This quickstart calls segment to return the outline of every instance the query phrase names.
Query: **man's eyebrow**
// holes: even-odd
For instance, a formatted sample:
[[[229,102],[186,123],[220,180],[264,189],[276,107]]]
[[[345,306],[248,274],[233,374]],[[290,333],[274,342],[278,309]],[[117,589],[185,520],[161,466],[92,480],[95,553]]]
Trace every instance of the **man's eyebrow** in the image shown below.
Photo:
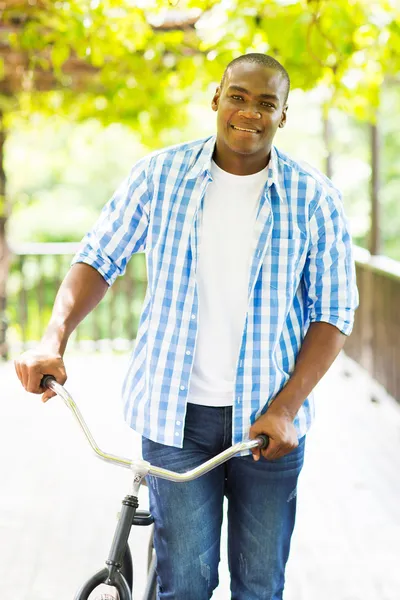
[[[237,91],[244,93],[248,95],[251,95],[249,91],[242,87],[237,85],[231,84],[233,85],[229,85],[228,90]],[[276,96],[277,95],[264,93],[259,95],[260,98],[271,99],[277,102],[279,102],[279,98]]]

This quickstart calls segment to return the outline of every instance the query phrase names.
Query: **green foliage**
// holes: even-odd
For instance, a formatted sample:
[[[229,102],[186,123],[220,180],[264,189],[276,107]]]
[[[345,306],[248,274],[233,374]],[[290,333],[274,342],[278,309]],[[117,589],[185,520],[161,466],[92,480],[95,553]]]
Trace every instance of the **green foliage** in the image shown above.
[[[42,0],[39,6],[31,2],[23,6],[24,24],[20,34],[8,33],[4,42],[28,55],[31,71],[28,75],[34,82],[36,72],[53,72],[57,83],[51,91],[39,92],[29,85],[14,98],[0,96],[0,108],[15,115],[6,122],[14,131],[16,108],[26,122],[36,118],[37,113],[67,121],[85,122],[93,118],[108,129],[114,123],[125,124],[135,130],[137,153],[196,136],[209,130],[204,109],[228,62],[243,52],[257,51],[273,54],[288,68],[294,90],[320,89],[318,105],[324,104],[325,115],[331,108],[339,129],[335,131],[336,166],[341,172],[349,193],[360,211],[356,227],[358,240],[364,240],[368,226],[368,141],[362,121],[374,122],[378,114],[385,115],[388,100],[382,99],[383,81],[397,80],[400,69],[400,5],[394,0],[245,0],[69,0]],[[25,222],[22,231],[29,231],[37,239],[58,239],[76,239],[81,233],[68,215],[50,226],[51,208],[67,206],[83,229],[92,219],[92,215],[109,196],[116,182],[108,173],[122,179],[137,154],[120,152],[115,164],[92,160],[89,144],[68,141],[56,164],[49,166],[47,179],[38,181],[37,154],[53,153],[53,149],[39,149],[33,139],[27,167],[18,176],[20,184],[12,182],[8,187],[15,208],[10,230],[16,236],[15,224]],[[394,211],[398,175],[386,171],[388,165],[397,164],[398,146],[389,124],[385,136],[383,168],[385,224],[393,242],[390,247],[392,254],[396,238]],[[87,183],[74,184],[62,169],[70,152],[76,153],[76,164],[88,172]],[[1,15],[5,24],[22,13],[19,3],[7,6]],[[160,24],[191,18],[195,26],[160,28]],[[41,222],[48,220],[47,227],[41,227],[34,217],[36,205],[45,207]],[[363,176],[363,187],[357,187],[350,166]],[[349,158],[348,144],[354,144],[354,151]],[[87,161],[81,157],[82,148],[86,148]],[[98,173],[92,172],[91,164],[98,164]],[[399,114],[398,106],[391,109],[391,115]]]
[[[6,214],[6,206],[7,206],[6,202],[6,198],[5,196],[0,194],[0,218],[4,217]]]
[[[9,236],[13,243],[33,241],[39,242],[58,241],[79,241],[96,219],[103,205],[111,196],[118,185],[128,174],[132,164],[147,151],[131,131],[117,124],[104,128],[97,122],[92,120],[78,126],[58,117],[46,118],[36,115],[29,126],[22,121],[16,122],[10,132],[6,147],[6,168],[8,175],[8,197],[13,208],[9,223]]]
[[[227,62],[241,53],[252,51],[268,52],[277,57],[289,70],[294,88],[309,89],[323,83],[327,91],[327,103],[362,119],[373,120],[380,101],[379,89],[385,76],[396,76],[400,68],[400,7],[392,0],[338,0],[334,2],[319,0],[227,0],[223,3],[209,0],[170,2],[166,0],[134,2],[130,0],[89,0],[47,1],[38,6],[27,5],[24,9],[27,19],[20,35],[9,34],[8,43],[28,53],[32,68],[52,69],[58,81],[58,91],[37,94],[33,91],[21,95],[21,109],[26,113],[39,109],[50,114],[54,113],[78,120],[94,117],[106,124],[117,121],[147,132],[157,144],[161,130],[185,122],[187,104],[194,95],[212,83],[217,83]],[[159,30],[159,25],[178,16],[183,21],[186,15],[200,17],[193,28]],[[86,62],[92,72],[80,75],[71,62],[77,58]],[[3,11],[3,21],[10,21],[20,8],[11,6]]]

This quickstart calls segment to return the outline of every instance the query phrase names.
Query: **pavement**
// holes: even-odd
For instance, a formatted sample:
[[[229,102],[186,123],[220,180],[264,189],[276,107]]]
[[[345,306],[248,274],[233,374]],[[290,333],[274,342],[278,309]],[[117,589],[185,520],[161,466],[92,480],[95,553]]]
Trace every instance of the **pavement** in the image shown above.
[[[317,388],[317,419],[308,436],[305,465],[299,481],[297,521],[287,570],[284,600],[400,600],[400,407],[355,364],[342,354]],[[58,397],[43,405],[37,396],[25,392],[16,378],[12,363],[1,363],[0,368],[0,482],[0,554],[1,598],[5,600],[72,600],[76,590],[87,577],[102,567],[107,556],[122,498],[131,491],[130,471],[114,467],[96,459],[68,410]],[[140,439],[123,421],[119,398],[120,384],[128,363],[129,355],[105,353],[88,354],[66,353],[66,364],[69,376],[66,387],[77,402],[99,446],[107,452],[131,457],[140,456]],[[140,599],[145,583],[146,555],[149,529],[133,528],[130,540],[135,566],[136,600]],[[214,600],[230,599],[226,549],[226,529],[224,525],[221,546],[220,584],[213,596]],[[140,508],[147,508],[147,490],[140,491]]]

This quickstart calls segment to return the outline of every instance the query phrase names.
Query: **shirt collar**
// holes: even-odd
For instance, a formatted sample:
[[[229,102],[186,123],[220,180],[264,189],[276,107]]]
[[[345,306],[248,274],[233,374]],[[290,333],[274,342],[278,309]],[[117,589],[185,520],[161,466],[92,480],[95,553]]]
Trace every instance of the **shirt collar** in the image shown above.
[[[213,136],[207,139],[206,139],[200,153],[195,156],[193,161],[188,170],[187,175],[188,179],[192,179],[196,178],[206,171],[210,174],[211,162],[214,151],[216,140],[216,136]]]
[[[205,172],[211,177],[210,173],[211,167],[211,162],[214,151],[216,140],[215,134],[206,140],[200,153],[195,158],[187,173],[187,177],[190,179],[196,178]],[[287,195],[281,193],[282,191],[279,182],[279,157],[275,146],[272,146],[267,181],[267,187],[269,188],[273,183],[275,186],[282,202]]]

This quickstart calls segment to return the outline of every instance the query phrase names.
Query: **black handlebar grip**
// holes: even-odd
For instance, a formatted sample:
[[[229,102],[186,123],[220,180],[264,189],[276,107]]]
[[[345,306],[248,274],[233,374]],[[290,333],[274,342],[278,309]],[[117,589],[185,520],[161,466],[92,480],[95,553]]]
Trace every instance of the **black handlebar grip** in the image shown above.
[[[51,375],[44,375],[41,381],[40,386],[40,387],[44,389],[48,389],[49,387],[49,383],[52,381],[56,381],[55,377]]]
[[[259,440],[259,448],[262,450],[267,448],[269,444],[269,438],[268,436],[264,434],[261,434],[257,436],[256,439]]]

